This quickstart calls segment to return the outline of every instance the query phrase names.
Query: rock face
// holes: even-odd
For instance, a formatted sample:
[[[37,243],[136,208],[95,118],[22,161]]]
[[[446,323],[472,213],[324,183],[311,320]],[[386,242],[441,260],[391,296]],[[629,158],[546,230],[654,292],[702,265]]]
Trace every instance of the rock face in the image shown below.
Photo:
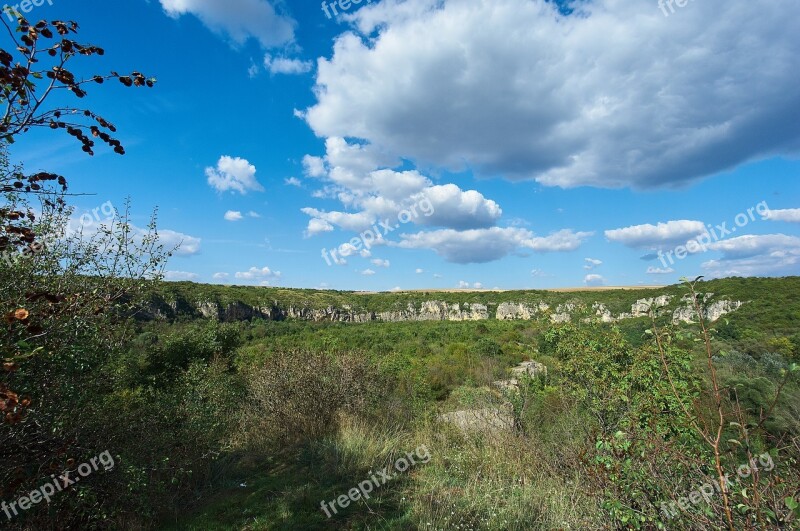
[[[740,301],[720,300],[701,307],[704,319],[709,322],[714,322],[723,316],[738,310],[744,303]],[[673,324],[697,322],[698,315],[690,299],[685,298],[681,300],[687,304],[675,310],[673,314]],[[704,304],[711,297],[707,296],[704,299]]]
[[[547,375],[547,368],[544,364],[534,361],[525,361],[520,363],[517,367],[512,368],[511,372],[514,377],[519,378],[525,376],[534,377],[538,375]]]
[[[374,321],[394,322],[417,321],[483,321],[491,318],[490,304],[474,303],[449,303],[439,300],[408,302],[406,306],[384,311],[357,311],[346,305],[339,307],[311,308],[293,305],[281,306],[277,300],[253,307],[239,301],[225,304],[214,301],[204,300],[193,303],[181,298],[170,301],[159,299],[153,301],[138,314],[143,319],[172,320],[180,315],[228,322],[258,319],[280,321],[289,319],[319,322],[339,322],[362,323]],[[658,316],[670,312],[674,323],[686,323],[695,321],[697,317],[690,297],[683,297],[676,306],[671,304],[674,298],[671,294],[637,300],[632,304],[630,313],[624,312],[615,316],[604,303],[596,302],[589,307],[581,302],[564,302],[551,309],[550,305],[542,301],[533,304],[518,302],[503,302],[497,305],[495,316],[496,320],[530,320],[542,317],[547,318],[553,323],[566,323],[578,318],[586,322],[597,321],[608,323],[634,318],[647,317],[653,308]],[[740,308],[744,302],[722,299],[711,302],[713,294],[707,293],[700,296],[703,302],[705,318],[711,322]]]
[[[493,381],[493,385],[501,391],[515,391],[519,390],[519,380],[525,377],[533,378],[539,375],[547,375],[547,367],[539,362],[533,361],[525,361],[510,370],[511,374],[511,378],[506,380]]]
[[[440,415],[439,420],[443,422],[450,423],[465,432],[470,432],[493,433],[513,430],[515,423],[513,409],[509,404],[496,408],[477,409],[457,411]]]

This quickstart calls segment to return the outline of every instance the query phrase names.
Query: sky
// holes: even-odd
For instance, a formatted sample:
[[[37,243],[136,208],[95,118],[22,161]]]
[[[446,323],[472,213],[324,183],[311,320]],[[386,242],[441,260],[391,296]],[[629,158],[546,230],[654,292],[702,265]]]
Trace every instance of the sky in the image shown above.
[[[44,0],[27,15],[29,19],[68,19],[80,23],[78,41],[103,46],[104,56],[75,60],[73,68],[84,76],[111,71],[140,71],[159,80],[154,88],[128,89],[115,82],[91,86],[83,103],[115,124],[127,152],[123,157],[101,148],[90,158],[71,137],[41,130],[22,136],[11,154],[29,170],[63,173],[76,193],[77,216],[110,202],[120,210],[129,198],[133,223],[142,228],[157,208],[159,233],[165,245],[182,244],[167,266],[166,279],[209,283],[375,291],[449,288],[504,289],[673,284],[681,277],[780,276],[800,274],[800,9],[798,1],[694,0],[681,7],[667,0],[587,0],[557,3],[535,0],[363,0],[359,3],[303,0]]]

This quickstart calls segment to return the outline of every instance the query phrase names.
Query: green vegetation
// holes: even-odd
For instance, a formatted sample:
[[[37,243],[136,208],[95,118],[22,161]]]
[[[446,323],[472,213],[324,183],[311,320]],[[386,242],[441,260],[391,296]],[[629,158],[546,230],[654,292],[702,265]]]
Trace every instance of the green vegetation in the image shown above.
[[[492,314],[499,302],[605,304],[614,313],[628,311],[633,300],[657,295],[652,291],[365,294],[161,283],[158,279],[169,253],[159,246],[153,219],[149,233],[135,235],[125,212],[88,237],[61,237],[70,214],[63,177],[42,173],[28,176],[10,165],[5,153],[14,137],[36,126],[68,130],[90,154],[94,144],[84,129],[124,154],[120,145],[95,125],[60,123],[60,113],[28,105],[41,73],[12,66],[12,55],[1,52],[0,69],[7,85],[0,98],[8,106],[0,151],[0,251],[15,256],[0,268],[0,295],[5,328],[0,338],[0,523],[8,529],[486,529],[797,529],[800,516],[800,382],[800,278],[718,280],[666,288],[659,292],[675,295],[670,310],[686,295],[699,307],[704,299],[696,291],[747,302],[742,309],[717,322],[672,326],[670,311],[608,325],[582,320],[552,325],[546,313],[530,321],[316,323],[298,320],[250,320],[223,322],[197,317],[197,303],[321,309],[331,306],[370,312],[402,309],[425,300],[486,304]],[[23,36],[15,49],[33,66],[44,51],[61,62],[101,52],[65,39],[47,48],[47,39],[76,32],[77,26],[56,22],[31,26],[20,17]],[[399,473],[370,494],[327,517],[320,503],[349,494],[358,484],[424,445],[431,459]],[[66,485],[47,503],[30,503],[29,492],[67,473],[82,482]],[[517,375],[516,385],[497,386],[520,361],[542,362],[548,371]],[[115,466],[78,478],[80,464],[109,451]],[[689,494],[703,485],[724,484],[725,473],[741,479],[700,503]],[[85,97],[84,82],[59,69],[58,82],[75,95]],[[143,319],[160,304],[177,308],[177,320]],[[127,86],[152,85],[140,73],[116,78]],[[73,115],[112,130],[103,118],[77,111]],[[442,419],[473,418],[471,429]]]

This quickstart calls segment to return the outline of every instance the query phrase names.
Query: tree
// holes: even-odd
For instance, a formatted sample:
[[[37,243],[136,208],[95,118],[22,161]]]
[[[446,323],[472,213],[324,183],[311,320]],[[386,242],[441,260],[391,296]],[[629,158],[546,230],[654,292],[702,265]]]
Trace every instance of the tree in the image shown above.
[[[79,57],[103,55],[103,48],[78,43],[68,37],[78,32],[77,23],[61,21],[30,23],[20,15],[14,31],[2,20],[13,47],[0,48],[0,108],[3,112],[0,122],[0,319],[4,330],[0,337],[0,465],[0,497],[4,498],[55,470],[64,471],[74,464],[70,454],[79,452],[81,431],[76,391],[91,381],[91,370],[121,342],[126,329],[118,324],[136,308],[137,298],[151,279],[159,278],[168,254],[158,242],[154,216],[146,230],[129,224],[128,207],[88,233],[70,233],[67,226],[73,210],[68,203],[66,178],[46,171],[27,176],[21,166],[11,166],[7,151],[18,136],[38,127],[61,130],[77,139],[87,155],[93,155],[97,138],[122,156],[125,152],[120,142],[111,136],[117,130],[112,123],[88,109],[66,106],[48,106],[54,94],[66,90],[81,100],[87,96],[86,85],[117,78],[126,87],[152,87],[155,81],[136,72],[124,77],[115,72],[80,79],[66,67]]]

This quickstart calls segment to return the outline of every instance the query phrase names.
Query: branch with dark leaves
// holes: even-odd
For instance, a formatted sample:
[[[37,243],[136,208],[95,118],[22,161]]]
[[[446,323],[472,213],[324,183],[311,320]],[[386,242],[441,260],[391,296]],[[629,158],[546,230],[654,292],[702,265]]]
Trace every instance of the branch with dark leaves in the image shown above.
[[[104,49],[96,46],[81,44],[66,37],[78,32],[78,23],[60,21],[29,23],[23,16],[18,16],[18,25],[15,31],[2,20],[14,45],[12,52],[0,47],[0,104],[6,104],[0,124],[0,137],[11,144],[18,134],[26,132],[33,127],[48,127],[52,129],[62,129],[81,142],[83,151],[90,155],[94,154],[95,139],[99,139],[119,154],[124,154],[125,150],[119,141],[108,133],[116,133],[116,128],[111,122],[89,110],[69,107],[46,110],[42,108],[47,97],[56,90],[68,90],[81,100],[88,94],[84,86],[91,83],[101,84],[110,79],[118,79],[125,87],[153,87],[156,81],[136,71],[126,76],[113,71],[107,75],[93,75],[86,79],[79,79],[66,66],[69,61],[77,56],[104,56]],[[38,66],[42,60],[49,58],[50,67]]]

